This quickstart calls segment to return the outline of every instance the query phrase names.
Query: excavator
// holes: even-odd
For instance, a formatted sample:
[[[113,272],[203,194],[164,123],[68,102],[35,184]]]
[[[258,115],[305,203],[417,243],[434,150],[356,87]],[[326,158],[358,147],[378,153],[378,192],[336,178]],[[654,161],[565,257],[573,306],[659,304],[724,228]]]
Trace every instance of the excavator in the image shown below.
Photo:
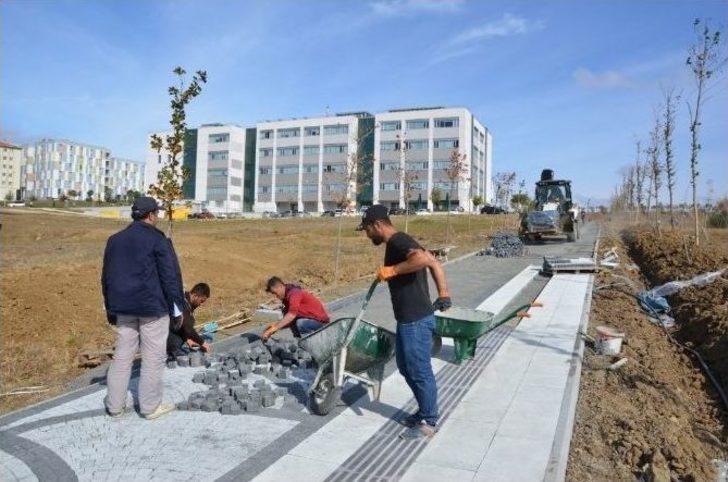
[[[571,180],[555,180],[553,169],[543,169],[541,174],[540,181],[536,182],[534,208],[528,212],[522,214],[519,233],[521,237],[528,241],[540,241],[546,236],[565,236],[568,242],[576,241],[579,237],[579,223],[580,207],[572,200]]]

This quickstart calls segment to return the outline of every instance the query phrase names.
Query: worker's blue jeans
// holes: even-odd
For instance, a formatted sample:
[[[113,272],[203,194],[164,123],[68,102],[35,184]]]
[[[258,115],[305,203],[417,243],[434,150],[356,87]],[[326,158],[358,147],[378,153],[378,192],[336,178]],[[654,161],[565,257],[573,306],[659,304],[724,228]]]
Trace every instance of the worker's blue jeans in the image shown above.
[[[297,318],[295,321],[296,328],[297,328],[300,335],[305,335],[312,332],[317,330],[324,326],[324,323],[317,320],[305,318]]]
[[[435,426],[438,418],[437,388],[431,362],[431,354],[433,333],[435,326],[435,319],[433,314],[419,320],[408,323],[398,323],[396,335],[396,360],[399,371],[413,392],[419,406],[417,415],[430,425]]]

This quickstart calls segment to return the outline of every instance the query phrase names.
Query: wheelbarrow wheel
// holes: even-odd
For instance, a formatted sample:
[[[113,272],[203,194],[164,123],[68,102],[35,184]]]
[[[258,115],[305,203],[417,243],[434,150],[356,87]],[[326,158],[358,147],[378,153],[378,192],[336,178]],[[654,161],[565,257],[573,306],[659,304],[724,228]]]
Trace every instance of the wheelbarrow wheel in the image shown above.
[[[310,402],[312,410],[316,415],[324,416],[331,412],[339,399],[341,394],[341,388],[335,386],[333,373],[328,373],[322,376],[317,386],[312,392],[310,396]]]
[[[432,341],[431,352],[431,356],[437,356],[440,354],[442,347],[442,337],[436,334],[433,334]]]

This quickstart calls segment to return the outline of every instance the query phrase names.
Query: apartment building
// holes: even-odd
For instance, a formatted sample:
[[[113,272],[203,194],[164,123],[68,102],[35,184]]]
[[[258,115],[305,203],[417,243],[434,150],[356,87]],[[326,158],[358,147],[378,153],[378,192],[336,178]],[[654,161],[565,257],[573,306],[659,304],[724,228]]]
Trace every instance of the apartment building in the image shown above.
[[[451,206],[459,206],[466,210],[473,210],[472,197],[481,196],[485,202],[491,202],[493,195],[491,183],[492,138],[489,132],[466,108],[425,107],[412,109],[398,109],[376,114],[377,128],[374,141],[373,202],[393,207],[426,207],[433,210],[432,193],[434,189],[440,191],[442,203],[449,197]],[[464,169],[457,179],[450,179],[452,152],[459,152]]]
[[[143,175],[144,169],[141,162],[126,159],[114,158],[106,147],[85,144],[63,139],[42,139],[23,148],[24,163],[21,173],[21,182],[25,187],[25,198],[34,197],[41,199],[56,199],[65,196],[83,199],[90,195],[95,199],[112,200],[125,195],[128,190],[143,191]]]
[[[22,154],[22,148],[7,142],[0,141],[0,199],[8,201],[19,200],[21,197],[21,176]]]
[[[367,173],[373,166],[372,154],[375,128],[373,116],[366,112],[353,112],[315,118],[307,118],[261,122],[256,125],[257,137],[255,153],[255,169],[256,179],[254,193],[256,212],[293,210],[317,212],[338,207],[346,200],[351,204],[359,203],[370,204],[372,197],[367,181]]]

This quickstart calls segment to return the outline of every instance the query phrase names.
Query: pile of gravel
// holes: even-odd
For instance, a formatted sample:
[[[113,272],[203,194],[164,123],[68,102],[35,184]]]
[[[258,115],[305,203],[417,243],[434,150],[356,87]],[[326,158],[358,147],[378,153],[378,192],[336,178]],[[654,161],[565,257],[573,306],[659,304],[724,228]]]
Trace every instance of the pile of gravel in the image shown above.
[[[194,373],[193,382],[208,385],[208,389],[190,394],[187,400],[178,404],[178,409],[183,410],[212,412],[217,411],[225,415],[234,415],[250,412],[256,412],[263,408],[273,407],[281,398],[284,405],[297,405],[296,388],[280,387],[268,382],[268,378],[281,382],[290,382],[292,375],[292,370],[298,368],[309,368],[313,366],[312,356],[297,345],[297,341],[270,341],[266,344],[259,340],[250,343],[245,339],[241,339],[242,345],[227,353],[217,353],[210,355],[195,352],[167,363],[169,368],[180,366],[205,366],[205,370]],[[260,375],[253,380],[248,380],[250,374]]]
[[[492,236],[491,245],[479,254],[484,255],[490,255],[499,258],[514,257],[518,257],[522,256],[526,253],[526,249],[521,239],[516,234],[507,232],[499,232]]]

